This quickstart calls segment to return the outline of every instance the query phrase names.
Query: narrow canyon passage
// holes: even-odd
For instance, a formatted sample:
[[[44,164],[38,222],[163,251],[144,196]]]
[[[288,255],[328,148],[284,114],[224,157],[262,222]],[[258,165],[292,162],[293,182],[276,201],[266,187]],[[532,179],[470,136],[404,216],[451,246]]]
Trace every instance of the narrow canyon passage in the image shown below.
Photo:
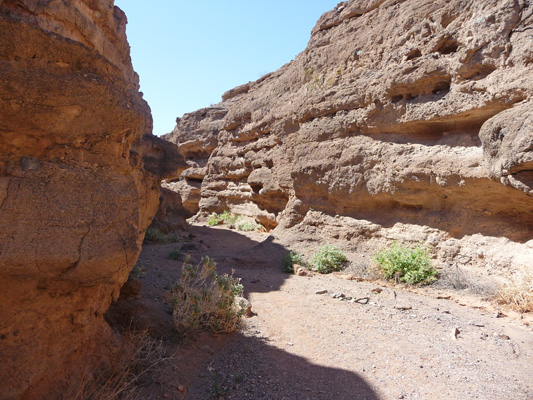
[[[489,303],[468,296],[463,292],[447,293],[431,287],[415,291],[378,282],[361,282],[345,279],[347,274],[299,276],[285,274],[280,271],[280,259],[287,250],[281,243],[283,239],[266,233],[244,233],[222,228],[212,228],[197,225],[189,227],[174,244],[145,244],[138,263],[143,269],[141,297],[130,304],[131,315],[141,324],[146,323],[158,334],[165,336],[169,351],[176,352],[176,359],[164,364],[150,383],[140,388],[138,399],[204,399],[213,398],[236,399],[415,399],[530,399],[533,394],[530,377],[533,373],[533,330],[525,324],[533,321],[496,317]],[[202,334],[195,340],[178,345],[172,333],[171,318],[168,313],[168,289],[179,276],[183,259],[187,253],[197,262],[204,254],[214,258],[220,272],[232,272],[240,278],[256,315],[246,319],[246,327],[242,332],[226,335]],[[169,253],[176,248],[182,248],[180,260],[168,259]],[[340,294],[363,301],[352,302],[331,297]]]

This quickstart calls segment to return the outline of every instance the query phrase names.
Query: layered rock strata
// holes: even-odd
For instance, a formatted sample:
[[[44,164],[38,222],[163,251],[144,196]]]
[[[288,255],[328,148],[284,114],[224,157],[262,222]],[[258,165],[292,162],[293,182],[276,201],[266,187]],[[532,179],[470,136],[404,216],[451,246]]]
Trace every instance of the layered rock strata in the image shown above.
[[[139,92],[138,78],[132,68],[125,33],[126,18],[121,10],[113,6],[113,0],[42,1],[38,0],[0,0],[0,399],[52,399],[64,396],[67,386],[82,374],[90,372],[92,357],[102,354],[112,335],[103,317],[111,301],[116,298],[139,254],[144,233],[157,209],[159,196],[159,180],[175,173],[186,164],[174,147],[145,133],[151,132],[150,109]]]
[[[416,0],[359,0],[344,2],[320,18],[303,53],[277,71],[225,93],[221,104],[184,116],[167,139],[178,144],[186,156],[190,145],[200,148],[209,143],[201,159],[211,154],[197,181],[203,176],[198,205],[201,214],[225,209],[255,217],[266,226],[316,238],[317,234],[351,241],[354,249],[368,250],[391,240],[421,241],[431,246],[440,261],[498,270],[531,266],[533,258],[533,84],[533,4],[523,0]]]
[[[207,165],[212,152],[217,148],[217,137],[228,110],[228,104],[223,103],[218,107],[204,108],[192,113],[187,114],[176,120],[177,124],[172,133],[162,137],[179,146],[179,152],[186,157],[187,162],[190,167],[177,179],[166,181],[161,185],[165,188],[180,193],[184,208],[189,212],[190,216],[196,214],[199,210],[199,204],[201,196],[201,185],[204,178],[207,174]]]

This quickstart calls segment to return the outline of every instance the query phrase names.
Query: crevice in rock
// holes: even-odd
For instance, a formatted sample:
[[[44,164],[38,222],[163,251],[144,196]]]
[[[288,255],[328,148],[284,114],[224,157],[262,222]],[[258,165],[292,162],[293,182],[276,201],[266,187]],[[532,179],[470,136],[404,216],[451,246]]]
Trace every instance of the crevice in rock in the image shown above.
[[[451,82],[449,81],[443,81],[436,84],[433,89],[432,92],[434,95],[442,95],[450,91]]]
[[[455,53],[458,49],[460,45],[458,41],[455,39],[451,38],[447,38],[443,43],[439,44],[435,50],[439,53],[443,55],[449,55]]]
[[[494,181],[485,178],[476,180],[467,180],[464,186],[450,185],[442,187],[434,183],[429,183],[408,181],[404,184],[399,183],[394,194],[384,192],[373,195],[363,192],[348,197],[331,193],[322,196],[320,192],[311,197],[297,187],[297,196],[306,204],[313,209],[331,216],[344,216],[361,220],[366,220],[386,228],[391,228],[397,223],[427,226],[447,232],[452,237],[460,239],[467,235],[480,234],[493,237],[505,237],[516,242],[525,243],[533,237],[533,225],[527,215],[533,211],[529,196],[509,196],[514,189],[505,187]],[[492,195],[489,199],[477,194],[486,192],[490,188]],[[470,204],[476,201],[476,209],[465,209],[464,204]],[[522,226],[519,231],[516,226]]]
[[[406,59],[408,61],[409,61],[413,60],[422,56],[420,49],[413,49],[407,54]]]
[[[87,230],[81,238],[78,248],[78,256],[77,260],[64,270],[59,276],[61,279],[73,270],[78,266],[82,258],[82,251],[85,240],[90,233],[93,225],[96,219],[96,214],[95,207],[93,199],[93,195],[91,193],[90,199],[92,214],[92,218],[88,225]]]

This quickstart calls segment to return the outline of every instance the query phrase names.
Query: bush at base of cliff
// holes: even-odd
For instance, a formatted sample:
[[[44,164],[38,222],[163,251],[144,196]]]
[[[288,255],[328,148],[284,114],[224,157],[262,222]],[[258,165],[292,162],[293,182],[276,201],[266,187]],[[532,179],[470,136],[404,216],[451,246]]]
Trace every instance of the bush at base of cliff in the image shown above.
[[[178,238],[177,234],[173,232],[167,234],[163,233],[160,229],[156,228],[148,228],[145,233],[144,242],[147,243],[166,243],[177,242]]]
[[[245,221],[237,225],[237,229],[240,231],[246,232],[250,232],[254,231],[255,232],[259,231],[264,230],[264,227],[260,224],[254,223],[249,221]]]
[[[513,310],[522,313],[526,313],[533,312],[533,272],[531,273],[523,273],[512,283],[501,288],[495,296],[495,299],[498,304],[507,306]]]
[[[428,249],[420,246],[411,247],[406,245],[401,245],[395,242],[388,248],[384,248],[374,257],[374,261],[378,264],[387,279],[394,279],[398,282],[405,282],[411,284],[428,284],[434,282],[437,278],[438,271],[431,266],[431,256]]]
[[[180,335],[187,336],[192,336],[202,330],[209,330],[215,333],[228,333],[238,330],[242,323],[242,318],[246,311],[245,305],[241,303],[237,304],[237,297],[242,295],[243,287],[239,280],[228,274],[218,275],[216,271],[216,263],[206,256],[198,265],[193,265],[187,259],[183,264],[181,277],[172,290],[173,316],[175,328]]]
[[[106,357],[103,363],[104,367],[94,375],[87,371],[82,377],[77,387],[73,388],[71,392],[67,394],[65,398],[76,400],[127,400],[135,398],[142,377],[148,374],[162,364],[174,358],[168,355],[161,340],[152,338],[147,331],[128,331],[123,334],[120,350],[115,352],[111,357]]]
[[[309,263],[312,269],[320,273],[325,274],[330,273],[335,271],[339,271],[343,269],[347,259],[346,255],[335,246],[331,245],[325,244],[318,249],[313,255],[310,260]]]
[[[283,272],[291,274],[294,273],[293,265],[296,264],[303,266],[309,269],[310,267],[304,260],[302,254],[291,251],[283,256],[281,263],[281,268]]]

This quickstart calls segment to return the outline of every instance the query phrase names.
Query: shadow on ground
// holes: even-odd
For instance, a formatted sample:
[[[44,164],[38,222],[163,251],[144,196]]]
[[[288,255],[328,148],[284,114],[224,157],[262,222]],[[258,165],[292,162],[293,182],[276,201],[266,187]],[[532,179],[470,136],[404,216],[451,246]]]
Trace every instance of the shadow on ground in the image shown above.
[[[229,399],[238,400],[242,399],[297,400],[376,400],[380,398],[364,379],[355,373],[340,369],[312,364],[303,358],[289,353],[269,344],[268,339],[249,335],[245,334],[222,335],[210,340],[201,339],[199,347],[202,354],[196,352],[195,369],[178,370],[176,376],[181,382],[166,388],[165,394],[171,398],[188,400],[211,399]],[[185,389],[183,393],[179,393],[179,384]],[[192,359],[182,361],[189,363]]]
[[[204,255],[215,259],[219,273],[230,272],[235,268],[235,276],[240,277],[247,293],[277,291],[289,276],[281,272],[281,259],[288,251],[270,235],[255,233],[248,236],[231,230],[198,226],[190,226],[177,243],[150,245],[145,245],[138,262],[143,271],[142,288],[139,296],[121,296],[118,303],[113,305],[106,316],[111,325],[123,327],[131,322],[138,328],[148,328],[154,336],[162,337],[170,352],[176,352],[177,357],[149,375],[142,382],[137,399],[187,399],[192,400],[215,399],[314,399],[366,399],[371,400],[380,398],[358,374],[340,369],[312,364],[305,359],[276,347],[258,332],[251,329],[231,335],[217,335],[203,334],[198,340],[182,343],[173,334],[171,310],[164,300],[164,294],[178,278],[185,255],[190,255],[192,262],[199,262]],[[176,248],[180,249],[181,257],[177,260],[169,259],[169,253]]]

